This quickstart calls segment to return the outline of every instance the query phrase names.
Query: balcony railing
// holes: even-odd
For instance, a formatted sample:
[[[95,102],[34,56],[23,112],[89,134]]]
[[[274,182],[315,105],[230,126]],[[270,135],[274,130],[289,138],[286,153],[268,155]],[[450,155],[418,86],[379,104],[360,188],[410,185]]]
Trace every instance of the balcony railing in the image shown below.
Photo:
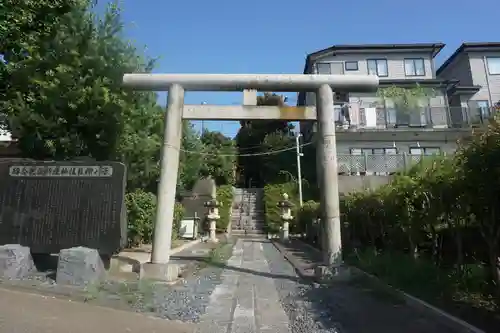
[[[388,108],[379,107],[375,108],[360,108],[359,110],[347,109],[336,113],[336,123],[340,126],[351,128],[370,128],[377,129],[400,128],[455,128],[479,126],[485,123],[499,109],[493,108],[473,108],[451,107],[422,107],[405,110],[394,108]]]
[[[337,154],[338,168],[338,173],[350,175],[357,174],[379,174],[383,175],[390,174],[400,171],[409,169],[412,166],[422,161],[422,158],[431,157],[433,155],[420,155],[401,153],[403,154],[365,154],[361,155],[347,154]]]

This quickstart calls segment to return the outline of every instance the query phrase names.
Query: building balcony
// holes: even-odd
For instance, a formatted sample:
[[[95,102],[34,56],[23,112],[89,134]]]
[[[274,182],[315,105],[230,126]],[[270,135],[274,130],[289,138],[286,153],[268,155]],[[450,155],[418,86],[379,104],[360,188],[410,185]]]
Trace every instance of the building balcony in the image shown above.
[[[388,175],[393,174],[399,171],[407,170],[412,166],[420,162],[423,158],[433,156],[431,155],[414,154],[398,153],[393,154],[337,154],[338,172],[339,174],[348,175]]]
[[[464,128],[484,125],[492,115],[499,110],[492,108],[474,108],[452,107],[424,107],[401,110],[396,108],[377,107],[371,108],[360,108],[355,110],[344,108],[338,108],[335,117],[339,129],[386,129],[409,128]]]

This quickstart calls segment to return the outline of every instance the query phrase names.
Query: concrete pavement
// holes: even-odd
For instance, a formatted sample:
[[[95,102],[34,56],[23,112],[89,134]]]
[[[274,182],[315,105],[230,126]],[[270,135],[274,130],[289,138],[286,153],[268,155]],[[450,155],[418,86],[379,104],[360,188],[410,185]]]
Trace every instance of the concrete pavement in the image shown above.
[[[185,323],[150,317],[145,315],[85,304],[68,300],[9,290],[0,288],[0,333],[120,333],[127,332],[132,333],[137,332],[160,333],[189,333],[193,331],[193,325]]]

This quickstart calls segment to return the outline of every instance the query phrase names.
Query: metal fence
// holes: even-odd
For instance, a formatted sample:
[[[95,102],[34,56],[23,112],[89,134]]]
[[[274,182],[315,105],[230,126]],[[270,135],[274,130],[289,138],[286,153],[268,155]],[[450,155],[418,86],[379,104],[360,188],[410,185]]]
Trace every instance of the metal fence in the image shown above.
[[[420,162],[424,158],[434,156],[432,155],[420,155],[401,153],[403,154],[365,154],[361,155],[347,154],[337,154],[338,168],[338,172],[341,174],[359,174],[364,173],[368,174],[381,175],[390,174],[407,169]]]
[[[336,114],[336,122],[340,125],[347,125],[351,128],[378,128],[382,129],[389,128],[406,127],[435,128],[455,128],[477,126],[484,124],[494,114],[498,112],[498,108],[444,107],[422,107],[405,110],[394,108],[378,107],[374,109],[375,115],[375,119],[374,123],[368,124],[367,108],[359,108],[359,117],[357,122],[353,121],[354,117],[345,110]]]

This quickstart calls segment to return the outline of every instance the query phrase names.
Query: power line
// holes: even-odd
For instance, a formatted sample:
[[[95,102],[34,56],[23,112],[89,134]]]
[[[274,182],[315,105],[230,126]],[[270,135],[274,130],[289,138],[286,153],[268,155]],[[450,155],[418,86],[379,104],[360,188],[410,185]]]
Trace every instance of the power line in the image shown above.
[[[294,150],[298,147],[294,146],[286,148],[277,150],[272,150],[265,152],[249,154],[226,154],[208,153],[196,151],[187,150],[180,148],[175,147],[167,144],[165,144],[165,145],[185,153],[189,154],[206,156],[225,157],[249,157],[264,156],[273,155],[281,153],[288,151]],[[309,142],[301,145],[299,146],[302,147],[307,146],[313,144],[313,142]]]

